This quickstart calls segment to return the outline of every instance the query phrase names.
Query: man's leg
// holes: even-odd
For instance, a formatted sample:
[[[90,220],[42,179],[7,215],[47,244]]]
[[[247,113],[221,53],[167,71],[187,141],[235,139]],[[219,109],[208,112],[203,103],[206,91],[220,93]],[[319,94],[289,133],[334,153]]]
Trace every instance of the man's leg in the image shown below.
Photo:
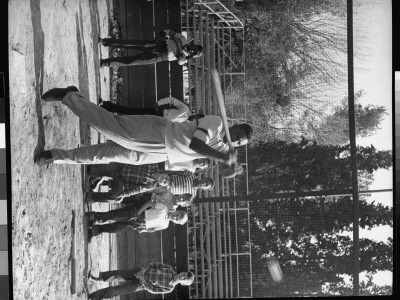
[[[137,279],[136,279],[131,282],[111,287],[100,289],[94,292],[89,294],[89,299],[94,300],[106,299],[109,298],[127,294],[132,293],[143,290],[143,288],[139,280]]]
[[[61,102],[68,107],[73,112],[83,121],[89,124],[107,138],[111,140],[125,148],[141,152],[166,153],[165,146],[165,128],[168,121],[161,117],[148,115],[142,116],[133,116],[135,115],[121,116],[115,115],[95,104],[87,100],[78,92],[68,92]]]
[[[126,221],[128,222],[116,222],[108,224],[102,225],[93,225],[91,228],[93,236],[96,236],[102,233],[116,233],[128,230],[135,229],[141,226],[139,223]]]
[[[138,210],[148,201],[151,200],[151,193],[142,193],[144,194],[139,194],[124,198],[124,199],[122,202],[122,204],[128,205],[134,207]]]
[[[105,176],[109,177],[113,177],[116,175],[117,171],[117,166],[113,163],[109,163],[111,164],[95,164],[91,166],[89,171],[88,172],[88,176],[93,177],[101,177]]]
[[[127,222],[133,218],[138,217],[136,208],[131,206],[127,206],[122,208],[113,210],[106,212],[91,212],[88,214],[94,214],[95,217],[94,220],[103,222],[107,221],[126,222]]]
[[[141,161],[148,155],[125,148],[113,142],[103,143],[66,150],[60,149],[51,149],[52,162],[60,164],[106,164],[116,162],[130,164],[141,164]],[[161,155],[159,159],[162,159]]]
[[[101,105],[101,107],[105,109],[110,112],[125,115],[153,115],[162,116],[156,109],[152,108],[134,108],[115,104],[109,101],[103,101]]]
[[[111,282],[115,280],[122,281],[129,281],[137,279],[137,275],[136,274],[143,268],[137,267],[136,268],[123,270],[116,270],[101,272],[99,274],[99,279],[100,279],[105,282]]]
[[[105,38],[101,39],[100,38],[100,43],[104,46],[113,47],[126,48],[137,47],[141,47],[147,49],[151,49],[156,47],[156,41],[154,40],[142,40],[124,39]]]
[[[52,159],[46,163],[50,162],[58,164],[105,164],[115,162],[136,165],[164,162],[168,159],[166,153],[147,153],[131,150],[123,147],[113,142],[109,142],[77,148],[67,150],[59,149],[51,149],[50,151]]]
[[[166,60],[165,57],[156,52],[151,52],[150,51],[142,53],[132,56],[116,57],[104,59],[101,60],[101,66],[106,66],[121,67],[125,66],[144,65],[152,64]]]
[[[90,194],[91,201],[95,202],[114,203],[115,203],[116,200],[118,196],[111,192],[94,192]]]

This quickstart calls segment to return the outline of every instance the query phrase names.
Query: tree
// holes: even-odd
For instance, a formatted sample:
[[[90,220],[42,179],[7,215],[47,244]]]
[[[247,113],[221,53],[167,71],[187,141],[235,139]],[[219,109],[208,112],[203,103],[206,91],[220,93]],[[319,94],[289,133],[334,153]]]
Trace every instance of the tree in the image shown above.
[[[297,141],[301,134],[306,134],[307,124],[315,124],[315,115],[319,115],[325,108],[322,104],[332,100],[327,98],[322,99],[328,88],[335,89],[345,84],[346,73],[347,69],[344,63],[346,55],[346,1],[341,0],[333,2],[328,0],[317,1],[309,0],[283,1],[260,1],[247,1],[239,7],[233,7],[233,1],[224,2],[243,20],[245,27],[246,79],[245,89],[240,88],[244,85],[232,83],[232,87],[226,95],[227,103],[242,103],[238,99],[246,99],[247,107],[247,119],[255,129],[254,136],[257,140],[268,141],[275,139],[282,139],[288,141]]]
[[[351,238],[341,233],[342,229],[351,228],[352,218],[351,198],[345,197],[330,199],[321,198],[311,199],[283,199],[272,201],[250,202],[250,221],[251,243],[243,247],[242,251],[247,251],[251,247],[253,262],[253,273],[262,275],[263,281],[259,278],[254,281],[258,289],[257,293],[276,296],[301,294],[320,295],[326,293],[321,287],[328,282],[331,287],[344,286],[344,281],[340,274],[353,275],[353,242]],[[360,270],[369,274],[384,270],[393,270],[393,240],[389,239],[385,242],[379,242],[367,239],[360,239]],[[378,205],[363,203],[360,210],[361,225],[367,227],[372,227],[381,224],[392,224],[392,209]],[[285,281],[276,286],[270,278],[260,271],[266,269],[267,259],[270,255],[279,258]],[[382,215],[373,220],[367,216]],[[242,228],[245,224],[238,224]],[[239,231],[239,240],[242,238]]]
[[[318,126],[316,132],[315,130],[316,141],[321,144],[344,144],[349,142],[349,134],[348,130],[341,130],[344,124],[348,124],[349,120],[348,98],[347,97],[342,100],[341,105],[334,108],[333,114],[326,116],[322,124]],[[360,98],[364,95],[364,91],[360,90],[355,95],[355,117],[356,135],[360,137],[365,137],[370,136],[376,132],[385,115],[387,115],[386,108],[383,106],[368,105],[364,106],[360,103]]]
[[[289,143],[281,141],[276,141],[267,143],[261,142],[255,144],[248,149],[248,164],[249,188],[250,192],[259,194],[289,191],[305,191],[335,189],[346,189],[351,188],[351,170],[350,145],[321,145],[303,138],[299,143]],[[372,146],[357,148],[357,165],[361,179],[359,183],[361,189],[365,189],[373,179],[373,172],[381,168],[386,169],[393,165],[392,151],[378,151]],[[237,178],[237,191],[245,190],[246,178],[242,176]]]
[[[373,281],[373,277],[371,273],[366,274],[367,280],[366,282],[362,281],[360,284],[360,296],[383,295],[392,295],[392,286],[387,285],[381,286],[376,285]],[[353,288],[352,277],[350,283],[337,283],[329,284],[326,291],[326,295],[340,295],[344,296],[353,294]]]

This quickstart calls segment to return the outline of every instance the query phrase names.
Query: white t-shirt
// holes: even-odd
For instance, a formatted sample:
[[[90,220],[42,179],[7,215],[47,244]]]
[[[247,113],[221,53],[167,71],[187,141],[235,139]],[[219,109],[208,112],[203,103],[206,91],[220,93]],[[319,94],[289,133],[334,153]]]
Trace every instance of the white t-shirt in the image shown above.
[[[224,134],[223,127],[223,123],[220,117],[213,115],[206,115],[205,117],[198,120],[198,126],[196,120],[190,122],[188,121],[180,123],[167,121],[166,127],[165,140],[166,150],[169,162],[172,164],[191,161],[198,158],[202,158],[206,157],[189,148],[190,142],[194,136],[204,142],[209,146],[218,151],[225,153],[229,151],[228,145],[223,142],[222,138]]]
[[[168,59],[169,61],[173,61],[177,59],[175,55],[178,49],[182,49],[183,46],[187,44],[187,40],[182,34],[175,32],[171,30],[164,30],[164,31],[169,37],[173,32],[174,38],[172,39],[167,39],[166,41],[168,49]]]
[[[145,210],[145,215],[146,229],[153,228],[157,227],[160,230],[167,228],[169,225],[169,221],[167,218],[168,210],[167,206],[161,203],[156,203],[155,208],[153,208]]]

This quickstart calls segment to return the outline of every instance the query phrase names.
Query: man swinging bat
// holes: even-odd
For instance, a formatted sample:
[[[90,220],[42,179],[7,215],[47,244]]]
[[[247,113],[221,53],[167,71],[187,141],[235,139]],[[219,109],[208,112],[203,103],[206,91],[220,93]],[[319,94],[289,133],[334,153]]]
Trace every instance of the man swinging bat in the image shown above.
[[[250,125],[246,124],[235,125],[223,132],[223,122],[219,116],[209,115],[201,119],[183,123],[173,122],[158,116],[139,116],[141,115],[116,116],[93,103],[86,100],[76,87],[71,86],[66,88],[58,88],[52,89],[42,95],[43,101],[60,101],[67,106],[79,117],[105,136],[109,142],[67,150],[57,149],[46,150],[34,154],[34,162],[40,166],[50,163],[83,164],[118,162],[137,165],[164,162],[168,160],[171,164],[207,157],[222,163],[222,166],[228,166],[235,165],[237,161],[237,153],[233,148],[229,149],[227,143],[228,133],[232,140],[232,147],[244,145],[250,141],[252,136],[252,129]]]

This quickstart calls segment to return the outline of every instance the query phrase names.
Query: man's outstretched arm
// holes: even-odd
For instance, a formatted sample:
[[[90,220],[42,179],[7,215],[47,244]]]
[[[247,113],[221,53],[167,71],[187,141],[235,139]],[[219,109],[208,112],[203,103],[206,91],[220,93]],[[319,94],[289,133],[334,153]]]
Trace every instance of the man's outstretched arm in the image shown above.
[[[226,164],[229,165],[236,162],[237,160],[237,155],[236,151],[234,152],[225,152],[227,153],[220,152],[214,149],[209,146],[203,141],[195,137],[193,137],[189,146],[189,148],[196,152],[209,158]]]

